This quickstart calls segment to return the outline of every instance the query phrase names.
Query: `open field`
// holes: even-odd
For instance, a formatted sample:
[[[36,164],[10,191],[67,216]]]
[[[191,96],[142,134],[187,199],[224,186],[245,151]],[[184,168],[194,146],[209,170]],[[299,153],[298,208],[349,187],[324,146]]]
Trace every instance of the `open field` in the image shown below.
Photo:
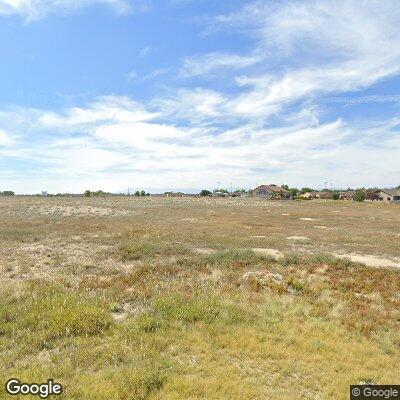
[[[335,201],[283,202],[249,199],[100,197],[96,198],[16,198],[0,198],[0,375],[3,383],[12,376],[28,382],[43,382],[52,377],[65,387],[64,399],[296,399],[348,399],[349,384],[363,382],[400,383],[400,205]],[[0,398],[7,398],[1,383]]]

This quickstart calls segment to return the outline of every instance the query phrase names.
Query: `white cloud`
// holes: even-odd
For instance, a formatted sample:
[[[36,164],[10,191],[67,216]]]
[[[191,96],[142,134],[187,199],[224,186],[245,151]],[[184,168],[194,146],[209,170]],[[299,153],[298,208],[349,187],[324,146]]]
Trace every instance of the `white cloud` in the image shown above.
[[[141,49],[140,49],[139,53],[140,57],[145,57],[150,54],[154,50],[152,46],[146,46]]]
[[[127,80],[130,81],[134,81],[138,76],[137,72],[133,69],[128,73],[127,78]]]
[[[152,106],[160,110],[162,115],[171,117],[172,116],[179,119],[184,119],[198,123],[207,120],[211,123],[215,117],[222,117],[222,108],[227,100],[221,94],[215,91],[200,88],[196,88],[192,90],[182,89],[177,90],[175,94],[170,96],[156,99],[152,102]]]
[[[255,55],[251,56],[241,56],[233,54],[221,53],[209,53],[207,54],[194,56],[186,58],[183,63],[180,73],[181,77],[190,77],[204,75],[216,70],[224,68],[234,69],[241,69],[255,64],[261,61],[261,57]]]
[[[32,125],[32,131],[16,145],[7,147],[0,154],[8,159],[28,160],[36,164],[38,170],[30,172],[32,179],[45,173],[49,176],[41,182],[50,190],[63,191],[54,183],[56,179],[67,182],[75,177],[77,188],[87,184],[89,176],[93,182],[91,186],[111,190],[120,190],[122,182],[135,182],[142,187],[212,187],[218,181],[239,186],[249,187],[261,182],[271,182],[319,186],[325,181],[332,181],[335,186],[364,185],[369,186],[391,184],[399,172],[394,163],[381,163],[382,159],[396,159],[400,151],[400,143],[397,131],[399,120],[395,118],[381,123],[367,123],[363,126],[350,125],[341,120],[320,124],[315,110],[305,108],[292,120],[281,126],[272,128],[264,127],[258,124],[239,124],[233,129],[197,126],[181,127],[172,122],[160,123],[151,119],[139,120],[133,110],[133,116],[125,109],[130,105],[138,108],[137,103],[126,98],[103,98],[80,108],[79,112],[68,110],[60,114],[53,114],[53,123],[49,125],[47,119],[39,118]],[[50,126],[52,134],[33,141],[32,135]],[[14,181],[19,182],[20,178],[15,170]],[[82,122],[86,129],[80,131]]]
[[[254,2],[246,6],[239,12],[233,14],[220,16],[214,20],[214,24],[220,28],[227,27],[244,31],[253,36],[257,42],[255,50],[258,56],[264,55],[263,63],[266,74],[259,76],[250,75],[238,77],[237,82],[239,86],[251,85],[252,89],[232,101],[232,108],[240,113],[270,114],[290,102],[329,92],[343,92],[364,89],[380,80],[400,73],[400,31],[397,24],[400,19],[400,6],[397,1],[385,0],[379,2],[366,0],[352,0],[330,1],[315,0],[307,2],[292,1],[281,3]],[[282,73],[277,65],[281,64],[285,66]]]
[[[23,17],[28,21],[32,21],[40,19],[46,16],[50,13],[57,12],[67,12],[76,10],[83,7],[98,3],[107,5],[113,8],[118,12],[122,13],[128,11],[129,7],[129,3],[124,0],[0,0],[0,14],[11,15],[15,14]]]
[[[9,134],[3,130],[0,129],[0,146],[7,146],[11,144],[12,142],[12,140]]]
[[[372,103],[396,103],[400,102],[400,95],[368,95],[366,96],[359,96],[351,98],[349,97],[342,97],[332,98],[328,101],[335,103],[355,104]]]
[[[282,76],[268,76],[253,78],[240,77],[237,81],[239,85],[243,86],[247,84],[253,88],[231,100],[230,104],[233,111],[239,114],[251,116],[263,115],[268,116],[278,111],[288,103],[327,93],[339,93],[361,89],[370,86],[378,80],[399,72],[400,68],[396,65],[378,65],[360,61],[350,61],[339,66],[307,68],[291,71]]]
[[[86,107],[77,107],[66,110],[64,114],[59,114],[52,112],[46,112],[40,117],[38,121],[42,126],[49,127],[59,127],[59,128],[71,126],[114,122],[134,122],[151,120],[157,116],[157,114],[148,112],[143,106],[127,97],[109,96],[105,96],[98,99]]]
[[[142,79],[145,80],[150,80],[164,75],[168,74],[169,70],[166,68],[158,68],[144,75]]]

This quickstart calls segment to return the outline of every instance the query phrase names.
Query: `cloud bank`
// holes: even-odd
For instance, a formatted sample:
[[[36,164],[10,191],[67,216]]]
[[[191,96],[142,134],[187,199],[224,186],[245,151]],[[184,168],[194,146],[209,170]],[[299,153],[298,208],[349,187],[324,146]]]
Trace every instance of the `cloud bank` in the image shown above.
[[[127,187],[156,187],[160,188],[215,187],[219,180],[224,186],[249,187],[262,183],[282,183],[321,187],[325,181],[332,182],[335,187],[389,185],[399,184],[400,168],[400,117],[397,111],[378,119],[368,117],[350,119],[340,115],[329,115],[325,110],[326,99],[360,93],[360,101],[354,100],[356,105],[380,98],[363,95],[363,91],[380,82],[391,79],[400,73],[400,4],[395,1],[328,1],[249,2],[237,12],[213,17],[206,24],[207,35],[216,35],[222,30],[250,38],[252,45],[246,55],[223,51],[186,56],[177,71],[178,85],[171,84],[166,93],[144,101],[125,96],[100,96],[83,105],[57,110],[35,110],[9,109],[0,114],[0,156],[15,167],[0,170],[0,179],[18,182],[22,177],[17,163],[29,163],[33,166],[29,177],[33,191],[44,175],[51,190],[76,191],[91,187],[117,191]],[[24,10],[31,2],[11,2],[13,9]],[[9,120],[24,121],[25,132],[21,137],[22,123],[6,124]],[[9,145],[13,132],[20,137],[13,145]],[[119,2],[107,1],[117,9]]]

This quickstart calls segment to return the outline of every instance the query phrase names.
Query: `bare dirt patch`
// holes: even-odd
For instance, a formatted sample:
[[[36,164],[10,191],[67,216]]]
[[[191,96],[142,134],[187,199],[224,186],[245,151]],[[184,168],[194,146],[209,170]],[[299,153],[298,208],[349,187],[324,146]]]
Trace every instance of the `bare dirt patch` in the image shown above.
[[[79,206],[59,205],[55,206],[51,205],[44,205],[39,207],[35,207],[35,206],[28,208],[27,212],[31,214],[37,214],[41,215],[65,217],[78,216],[108,216],[112,215],[116,216],[129,215],[133,215],[136,213],[131,210],[118,210],[107,207],[99,207],[87,205],[88,206]]]
[[[277,260],[283,259],[284,258],[284,254],[280,251],[276,249],[262,248],[252,248],[252,251],[256,253],[264,255],[269,256]]]
[[[342,254],[334,253],[335,256],[342,259],[347,259],[356,262],[364,264],[371,267],[395,268],[400,268],[400,259],[396,259],[386,258],[381,257],[372,255],[364,255],[351,253],[349,254]]]
[[[286,238],[290,240],[301,241],[307,241],[311,239],[305,236],[290,236]]]
[[[195,251],[196,253],[201,254],[207,255],[216,253],[217,251],[215,249],[207,248],[196,248]]]

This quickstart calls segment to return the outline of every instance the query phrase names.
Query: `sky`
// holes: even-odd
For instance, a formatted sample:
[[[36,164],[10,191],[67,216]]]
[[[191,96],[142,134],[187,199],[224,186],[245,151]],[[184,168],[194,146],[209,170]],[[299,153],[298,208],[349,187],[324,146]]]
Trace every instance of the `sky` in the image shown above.
[[[0,190],[13,190],[18,193],[59,192],[82,192],[86,190],[124,191],[128,188],[155,191],[178,190],[195,191],[204,188],[251,188],[261,184],[286,184],[297,187],[392,187],[400,184],[400,2],[396,0],[286,0],[0,0]]]

